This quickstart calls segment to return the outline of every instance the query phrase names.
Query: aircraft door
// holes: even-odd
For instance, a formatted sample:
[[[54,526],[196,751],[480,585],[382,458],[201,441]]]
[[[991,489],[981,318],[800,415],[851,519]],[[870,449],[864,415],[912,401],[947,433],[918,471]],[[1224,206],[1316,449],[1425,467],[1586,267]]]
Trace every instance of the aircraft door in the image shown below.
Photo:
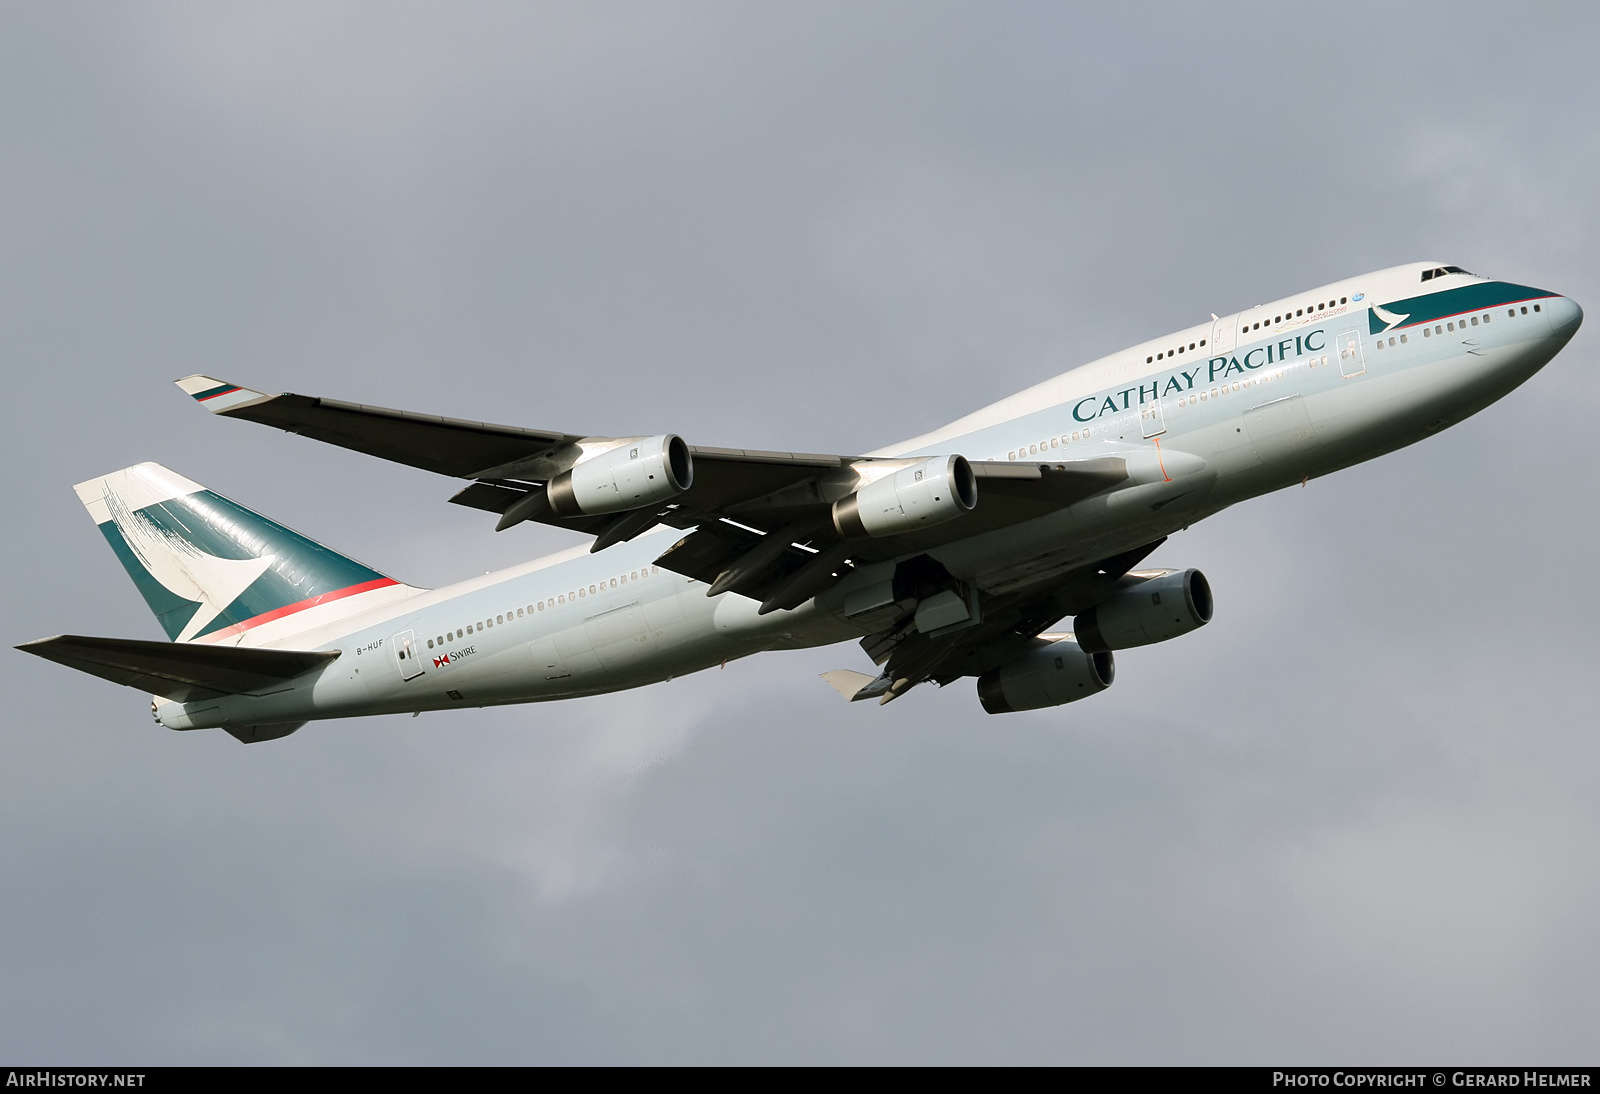
[[[532,644],[530,649],[536,669],[542,679],[551,680],[570,677],[571,673],[557,652],[554,642],[547,639]]]
[[[1366,369],[1359,331],[1352,329],[1340,334],[1337,340],[1341,377],[1350,378],[1364,373]]]
[[[1238,316],[1235,314],[1215,320],[1213,328],[1210,348],[1214,355],[1231,353],[1235,345]]]
[[[397,633],[391,640],[397,665],[403,680],[411,680],[427,670],[418,651],[413,630]]]
[[[1246,432],[1262,463],[1267,464],[1279,461],[1292,461],[1320,442],[1316,428],[1311,421],[1302,396],[1295,394],[1247,410],[1243,416]]]
[[[1141,409],[1140,415],[1143,438],[1150,439],[1165,433],[1167,427],[1165,422],[1161,399],[1158,395],[1153,402],[1145,404]]]
[[[605,668],[612,669],[645,659],[656,652],[657,645],[637,602],[601,614],[586,621],[586,627],[593,645]]]

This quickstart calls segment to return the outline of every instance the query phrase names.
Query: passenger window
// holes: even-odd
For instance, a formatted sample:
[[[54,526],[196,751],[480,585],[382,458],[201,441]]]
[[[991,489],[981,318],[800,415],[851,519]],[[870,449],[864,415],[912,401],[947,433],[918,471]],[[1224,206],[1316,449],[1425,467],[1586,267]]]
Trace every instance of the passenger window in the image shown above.
[[[615,577],[610,580],[610,587],[615,588],[618,586],[618,581]]]
[[[1433,331],[1437,334],[1441,334],[1441,336],[1444,331],[1442,325],[1436,325]]]
[[[1489,313],[1485,313],[1483,317],[1483,321],[1485,324],[1489,323],[1491,319],[1491,315]]]
[[[433,639],[427,639],[427,648],[431,649],[434,648],[435,643]]]
[[[1432,337],[1432,330],[1429,328],[1423,328],[1423,333],[1425,338]]]
[[[1389,345],[1392,347],[1396,344],[1396,340],[1392,335],[1388,341]]]
[[[1537,313],[1541,311],[1541,307],[1539,304],[1535,304],[1533,307],[1533,311]]]
[[[1346,297],[1342,297],[1338,300],[1340,304],[1344,304],[1348,301]]]
[[[1452,332],[1456,331],[1455,330],[1455,324],[1456,323],[1452,322],[1447,324],[1448,329]]]
[[[1478,325],[1479,320],[1477,316],[1473,316],[1470,321],[1472,325]]]
[[[1528,309],[1526,306],[1522,306],[1520,310],[1521,310],[1521,314],[1525,315],[1528,314]]]
[[[1516,313],[1515,308],[1508,308],[1508,317],[1515,317]]]
[[[1400,337],[1400,342],[1403,344],[1407,342],[1407,335],[1403,334]]]

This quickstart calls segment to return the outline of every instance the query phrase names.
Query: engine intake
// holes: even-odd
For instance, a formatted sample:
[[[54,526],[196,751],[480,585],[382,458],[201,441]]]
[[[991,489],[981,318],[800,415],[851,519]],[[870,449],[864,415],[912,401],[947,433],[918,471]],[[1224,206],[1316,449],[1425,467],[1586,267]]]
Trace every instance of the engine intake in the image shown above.
[[[873,482],[835,503],[831,512],[835,529],[846,539],[897,535],[946,522],[971,511],[977,504],[976,478],[967,460],[958,454],[930,458]]]
[[[977,682],[978,695],[985,712],[995,714],[1039,709],[1066,704],[1099,693],[1111,685],[1115,674],[1114,656],[1109,652],[1088,652],[1070,637],[1036,647],[1007,663],[982,675]]]
[[[622,512],[665,502],[689,489],[693,480],[693,462],[687,444],[677,435],[664,435],[627,442],[585,460],[551,478],[547,488],[551,510],[560,516],[569,517]]]
[[[1168,640],[1202,627],[1212,619],[1213,603],[1211,589],[1203,574],[1195,568],[1178,571],[1158,571],[1153,574],[1130,574],[1122,580],[1126,583],[1104,601],[1074,619],[1074,635],[1085,650],[1106,651],[1131,648]]]

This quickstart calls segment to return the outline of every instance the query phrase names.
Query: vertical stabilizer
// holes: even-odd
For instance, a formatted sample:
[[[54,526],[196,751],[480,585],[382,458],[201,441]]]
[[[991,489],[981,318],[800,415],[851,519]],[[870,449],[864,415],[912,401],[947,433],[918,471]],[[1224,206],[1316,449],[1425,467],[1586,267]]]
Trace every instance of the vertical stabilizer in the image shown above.
[[[256,645],[411,594],[413,590],[378,572],[302,536],[156,463],[145,463],[76,485],[76,492],[172,641]]]

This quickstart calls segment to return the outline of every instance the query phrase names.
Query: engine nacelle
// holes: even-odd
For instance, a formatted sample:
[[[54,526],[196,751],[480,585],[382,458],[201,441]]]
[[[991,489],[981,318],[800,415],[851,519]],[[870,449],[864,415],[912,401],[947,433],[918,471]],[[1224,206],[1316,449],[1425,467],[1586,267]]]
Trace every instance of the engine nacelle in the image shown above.
[[[677,435],[663,435],[625,443],[585,460],[553,477],[546,488],[551,508],[557,515],[566,517],[623,512],[665,502],[689,489],[693,479],[693,466],[688,446]]]
[[[1075,618],[1073,628],[1078,642],[1087,651],[1106,651],[1130,648],[1168,640],[1199,628],[1211,620],[1213,608],[1212,592],[1204,575],[1196,569],[1158,572],[1150,576],[1134,574],[1124,579],[1138,582],[1120,587],[1111,597]]]
[[[982,675],[976,686],[984,711],[993,714],[1039,709],[1066,704],[1098,693],[1111,685],[1115,674],[1114,657],[1109,651],[1088,653],[1073,639],[1062,639],[1032,649],[1011,661]]]
[[[977,503],[976,478],[967,460],[958,454],[930,458],[873,482],[835,503],[832,512],[834,526],[841,536],[848,538],[890,536],[918,530],[954,519],[973,509]]]

